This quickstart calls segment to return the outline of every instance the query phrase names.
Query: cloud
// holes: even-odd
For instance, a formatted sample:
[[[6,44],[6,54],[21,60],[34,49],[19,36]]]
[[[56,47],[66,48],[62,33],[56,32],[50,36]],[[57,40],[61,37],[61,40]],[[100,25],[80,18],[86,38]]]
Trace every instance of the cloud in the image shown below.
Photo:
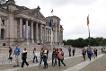
[[[71,4],[76,5],[88,5],[93,3],[98,0],[45,0],[47,1],[43,0],[40,2],[44,5],[49,4],[53,7],[58,7],[67,5]]]
[[[63,39],[75,39],[80,37],[85,38],[89,37],[88,36],[88,28],[86,23],[87,15],[89,14],[90,25],[91,37],[102,37],[106,38],[105,27],[106,29],[106,19],[105,21],[106,17],[106,0],[26,0],[28,1],[24,0],[17,0],[16,3],[20,5],[23,5],[30,8],[35,8],[39,5],[41,7],[41,11],[44,16],[46,17],[51,15],[51,11],[53,8],[53,14],[61,18],[61,22],[60,22],[63,26],[64,30],[63,35]]]

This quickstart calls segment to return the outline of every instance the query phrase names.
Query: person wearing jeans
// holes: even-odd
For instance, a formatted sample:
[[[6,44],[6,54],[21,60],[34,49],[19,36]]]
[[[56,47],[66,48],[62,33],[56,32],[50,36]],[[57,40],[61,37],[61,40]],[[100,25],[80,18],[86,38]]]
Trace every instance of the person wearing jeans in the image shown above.
[[[48,68],[48,62],[47,64],[48,56],[48,51],[46,47],[45,47],[43,51],[43,57],[44,65],[44,69],[47,68]]]
[[[40,66],[43,60],[43,48],[41,48],[40,55],[40,62],[39,64]]]

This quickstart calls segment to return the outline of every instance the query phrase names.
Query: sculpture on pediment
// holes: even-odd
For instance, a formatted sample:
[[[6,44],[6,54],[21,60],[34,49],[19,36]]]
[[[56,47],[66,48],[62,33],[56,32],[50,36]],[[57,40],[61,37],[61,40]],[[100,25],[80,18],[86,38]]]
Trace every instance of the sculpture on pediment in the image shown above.
[[[13,0],[8,0],[8,3],[11,4],[15,4],[15,1]]]

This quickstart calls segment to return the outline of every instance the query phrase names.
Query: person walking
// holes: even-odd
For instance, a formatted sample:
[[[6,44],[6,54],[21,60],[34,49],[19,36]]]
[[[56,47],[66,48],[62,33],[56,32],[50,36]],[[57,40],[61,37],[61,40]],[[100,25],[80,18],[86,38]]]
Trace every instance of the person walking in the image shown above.
[[[76,52],[75,46],[72,51],[74,57],[75,54],[75,50]]]
[[[13,48],[9,47],[9,58],[8,59],[12,62],[13,57],[12,56],[12,49]]]
[[[40,67],[43,60],[43,48],[41,48],[40,55],[40,61],[39,65]]]
[[[94,60],[96,56],[97,58],[97,49],[95,48],[93,49],[94,55]]]
[[[44,48],[43,55],[44,66],[44,70],[46,68],[48,68],[48,62],[47,64],[48,54],[48,50],[45,46]]]
[[[37,63],[38,63],[38,60],[36,48],[34,48],[33,52],[34,56],[33,59],[33,63],[35,63],[35,58]]]
[[[67,65],[63,62],[64,58],[64,51],[63,53],[62,48],[60,48],[58,54],[58,61],[59,69],[61,65],[60,62],[65,66]]]
[[[24,66],[24,64],[25,62],[28,67],[29,65],[27,61],[26,62],[27,56],[27,51],[25,47],[22,53],[22,62],[21,66],[23,69]]]
[[[86,49],[84,47],[82,50],[82,53],[84,61],[85,61],[86,57]]]
[[[56,51],[56,48],[53,48],[52,57],[52,66],[55,66],[57,63]]]
[[[89,48],[87,48],[87,53],[88,57],[90,60],[91,62],[91,58],[93,54],[92,50],[89,46]]]
[[[19,59],[18,58],[20,54],[20,49],[17,44],[16,47],[14,50],[13,56],[14,54],[15,56],[15,63],[14,67],[18,67],[19,65]]]
[[[71,56],[71,47],[69,47],[68,49],[69,55],[70,58]]]

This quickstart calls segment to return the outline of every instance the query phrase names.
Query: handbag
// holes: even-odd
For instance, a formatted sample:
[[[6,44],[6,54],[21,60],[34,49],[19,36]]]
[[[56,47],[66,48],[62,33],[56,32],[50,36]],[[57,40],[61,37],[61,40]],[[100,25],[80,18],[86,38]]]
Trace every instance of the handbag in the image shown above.
[[[60,54],[58,54],[58,58],[62,60],[63,59],[65,59],[63,58],[65,57]]]

